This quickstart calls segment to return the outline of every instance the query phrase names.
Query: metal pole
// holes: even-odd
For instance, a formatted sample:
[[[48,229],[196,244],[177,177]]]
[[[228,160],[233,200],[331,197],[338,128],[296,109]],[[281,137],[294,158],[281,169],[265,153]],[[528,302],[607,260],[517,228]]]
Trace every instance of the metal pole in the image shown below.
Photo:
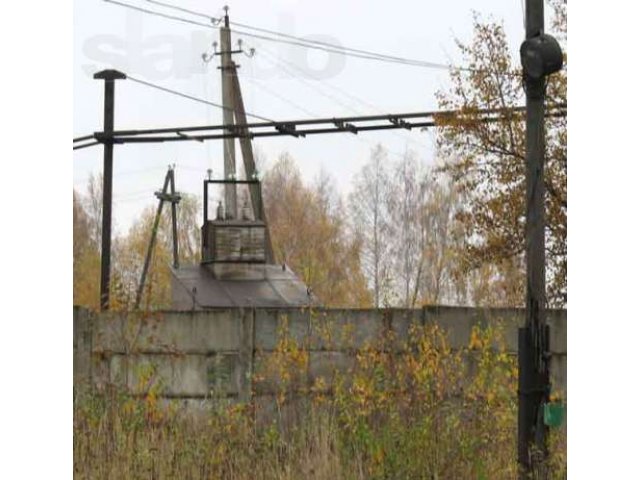
[[[103,79],[105,84],[104,97],[104,117],[103,132],[106,137],[104,143],[103,187],[101,261],[100,310],[109,310],[110,290],[111,222],[113,162],[113,143],[109,137],[114,129],[114,105],[115,95],[114,88],[116,79],[125,79],[127,75],[115,70],[105,70],[94,74],[94,79]]]
[[[544,98],[546,77],[535,78],[525,75],[526,101],[526,270],[527,277],[526,298],[526,326],[519,331],[519,362],[518,450],[519,478],[524,479],[536,474],[541,478],[545,478],[543,461],[546,457],[546,428],[542,421],[542,409],[549,396],[549,377],[547,363],[547,331],[545,323],[545,226],[544,203]],[[543,0],[526,0],[526,38],[530,39],[544,33],[544,19]]]

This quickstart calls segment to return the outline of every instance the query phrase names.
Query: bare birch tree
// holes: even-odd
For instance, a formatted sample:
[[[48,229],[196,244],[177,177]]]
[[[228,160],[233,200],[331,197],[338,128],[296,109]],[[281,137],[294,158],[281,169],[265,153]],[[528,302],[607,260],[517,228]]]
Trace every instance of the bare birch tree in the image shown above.
[[[383,304],[389,304],[391,300],[389,285],[390,266],[389,249],[389,229],[387,205],[387,194],[390,178],[387,166],[388,159],[387,152],[381,145],[377,145],[372,151],[369,161],[354,178],[353,189],[349,197],[349,207],[354,235],[360,239],[362,246],[362,265],[365,275],[373,292],[374,304],[377,309]]]

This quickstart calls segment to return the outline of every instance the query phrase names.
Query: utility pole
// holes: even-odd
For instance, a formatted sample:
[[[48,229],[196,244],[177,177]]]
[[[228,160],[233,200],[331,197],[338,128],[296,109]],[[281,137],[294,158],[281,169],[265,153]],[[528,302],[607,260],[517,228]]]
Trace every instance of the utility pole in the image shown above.
[[[225,6],[224,26],[220,28],[221,64],[222,95],[223,115],[223,124],[231,126],[234,124],[234,98],[232,76],[235,76],[235,65],[232,59],[231,36],[229,26],[228,7]],[[235,152],[235,138],[226,138],[223,143],[224,169],[224,176],[225,180],[235,177],[236,173]],[[237,214],[237,192],[235,184],[230,183],[224,185],[225,197],[225,216],[228,218],[236,218]],[[233,128],[229,128],[225,130],[228,134],[233,132]]]
[[[544,171],[545,135],[544,130],[546,77],[562,68],[562,51],[554,38],[544,33],[544,0],[526,0],[526,38],[520,49],[526,94],[526,266],[527,277],[526,298],[526,325],[519,329],[518,344],[519,377],[518,382],[518,458],[520,479],[546,478],[547,430],[543,420],[544,405],[548,402],[551,388],[549,374],[549,331],[545,317],[545,248]]]
[[[239,140],[245,173],[248,181],[253,178],[256,172],[255,161],[249,132],[247,128],[235,126],[247,124],[247,118],[237,72],[238,65],[232,60],[232,55],[244,52],[240,39],[236,50],[232,49],[231,36],[229,25],[228,7],[225,6],[224,26],[220,28],[220,51],[213,54],[221,56],[221,71],[222,85],[223,125],[228,126],[224,132],[233,134],[240,133]],[[269,263],[273,262],[274,256],[268,225],[263,206],[260,192],[255,188],[249,188],[249,192],[254,216],[265,222],[266,250],[266,258]],[[223,152],[224,156],[224,176],[226,180],[236,176],[235,149],[235,138],[224,138]],[[224,185],[225,191],[225,209],[227,218],[235,218],[237,214],[237,195],[236,184],[229,183]],[[254,52],[252,48],[247,56],[253,56]]]
[[[113,142],[110,137],[114,129],[115,79],[127,79],[125,74],[115,70],[104,70],[94,74],[94,79],[104,80],[104,117],[103,124],[104,146],[103,183],[101,258],[100,310],[109,310],[110,290],[110,273],[112,198],[113,154]]]

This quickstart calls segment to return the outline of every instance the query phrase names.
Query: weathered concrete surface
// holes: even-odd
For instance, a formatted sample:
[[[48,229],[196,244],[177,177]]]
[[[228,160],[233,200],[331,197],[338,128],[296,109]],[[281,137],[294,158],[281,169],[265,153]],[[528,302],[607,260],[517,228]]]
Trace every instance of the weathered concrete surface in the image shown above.
[[[228,396],[246,401],[257,395],[272,395],[278,392],[278,384],[274,375],[275,356],[282,329],[286,327],[289,337],[308,352],[302,371],[294,380],[301,387],[310,387],[320,380],[329,385],[336,371],[345,371],[352,367],[356,351],[374,343],[383,334],[394,333],[394,342],[388,347],[400,349],[407,341],[412,326],[437,325],[447,332],[450,345],[457,349],[468,345],[474,325],[493,326],[503,329],[507,351],[517,354],[517,329],[524,321],[524,311],[512,309],[478,309],[455,307],[427,307],[423,309],[344,310],[340,309],[222,309],[213,311],[155,312],[144,317],[125,317],[113,313],[96,314],[74,307],[74,383],[100,385],[112,382],[127,386],[135,392],[142,392],[150,386],[143,381],[152,372],[163,396],[185,400],[185,405],[198,404],[210,397]],[[551,332],[551,373],[554,390],[566,392],[566,311],[554,310],[546,313]]]
[[[134,350],[140,350],[151,353],[173,352],[207,354],[222,351],[237,351],[240,345],[242,332],[239,317],[239,311],[229,309],[209,312],[198,311],[194,312],[177,312],[173,311],[155,312],[143,317],[121,315],[114,313],[106,313],[100,314],[94,330],[95,347],[101,351],[123,353]]]
[[[77,307],[74,307],[73,326],[73,368],[74,384],[79,388],[83,388],[90,385],[92,380],[93,324],[93,315],[88,310]]]

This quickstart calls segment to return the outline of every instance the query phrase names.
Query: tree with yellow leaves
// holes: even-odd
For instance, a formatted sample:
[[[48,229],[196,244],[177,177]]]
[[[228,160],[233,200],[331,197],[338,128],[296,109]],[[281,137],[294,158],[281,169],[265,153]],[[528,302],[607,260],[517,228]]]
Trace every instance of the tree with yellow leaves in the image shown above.
[[[469,44],[457,44],[466,61],[465,69],[452,69],[451,74],[451,88],[438,93],[439,108],[449,110],[461,110],[464,114],[455,118],[439,118],[438,144],[441,154],[449,160],[443,169],[462,190],[469,203],[457,215],[465,228],[467,241],[462,256],[462,272],[467,273],[489,267],[494,279],[511,287],[499,302],[508,305],[521,305],[524,301],[525,193],[525,134],[524,113],[504,110],[524,104],[521,67],[513,61],[503,26],[497,23],[483,23],[476,14],[474,21],[474,40]],[[551,278],[546,296],[551,305],[560,306],[566,303],[566,209],[567,205],[566,182],[566,118],[550,117],[546,119],[545,186],[547,270]],[[549,105],[566,104],[566,69],[549,77],[547,87],[547,100]],[[554,34],[562,43],[566,38],[566,2],[554,0]],[[480,109],[499,109],[506,112],[500,121],[488,123],[474,122]]]
[[[305,185],[291,156],[284,153],[265,175],[263,189],[265,210],[269,225],[276,261],[285,263],[300,276],[325,306],[348,306],[353,307],[369,305],[371,300],[360,266],[360,243],[348,235],[347,225],[341,200],[332,187],[332,180],[324,173],[313,187]]]

